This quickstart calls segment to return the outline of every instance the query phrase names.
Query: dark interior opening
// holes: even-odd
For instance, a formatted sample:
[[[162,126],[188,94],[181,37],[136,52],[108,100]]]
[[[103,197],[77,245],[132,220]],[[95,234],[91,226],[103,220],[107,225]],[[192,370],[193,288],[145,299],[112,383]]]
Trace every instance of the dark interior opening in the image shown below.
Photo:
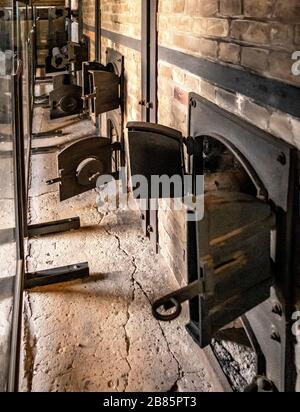
[[[232,151],[221,142],[214,137],[206,136],[203,141],[203,163],[205,179],[205,192],[223,191],[238,192],[254,196],[257,196],[257,189],[248,173]]]

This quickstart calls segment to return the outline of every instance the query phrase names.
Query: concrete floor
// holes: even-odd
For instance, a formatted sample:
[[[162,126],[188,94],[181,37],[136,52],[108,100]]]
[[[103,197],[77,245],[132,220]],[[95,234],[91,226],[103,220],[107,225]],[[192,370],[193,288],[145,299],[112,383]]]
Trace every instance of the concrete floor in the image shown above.
[[[48,187],[45,183],[48,178],[56,177],[56,153],[32,156],[29,214],[30,223],[34,223],[79,216],[83,227],[76,232],[31,239],[28,243],[27,270],[32,271],[63,266],[88,261],[91,274],[89,279],[33,290],[25,295],[23,346],[23,365],[21,391],[114,391],[119,392],[142,391],[170,392],[183,391],[220,391],[221,387],[211,372],[204,354],[185,331],[186,315],[169,324],[157,322],[151,314],[151,301],[178,287],[177,282],[162,258],[154,254],[148,241],[143,235],[138,214],[133,212],[101,213],[96,206],[96,192],[91,192],[65,202],[59,203],[57,186]],[[35,146],[63,144],[92,129],[92,125],[85,122],[65,130],[70,134],[66,137],[33,142]],[[47,110],[38,109],[35,118],[35,130],[46,130],[49,126]]]

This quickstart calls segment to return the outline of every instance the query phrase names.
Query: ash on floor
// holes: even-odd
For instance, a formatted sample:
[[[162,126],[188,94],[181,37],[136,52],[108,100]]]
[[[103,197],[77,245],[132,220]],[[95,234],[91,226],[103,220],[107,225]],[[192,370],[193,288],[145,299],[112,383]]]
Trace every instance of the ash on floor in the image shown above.
[[[256,374],[256,356],[253,350],[249,347],[229,341],[215,339],[212,343],[212,347],[214,352],[217,357],[223,371],[235,392],[243,392],[247,386],[251,384]]]

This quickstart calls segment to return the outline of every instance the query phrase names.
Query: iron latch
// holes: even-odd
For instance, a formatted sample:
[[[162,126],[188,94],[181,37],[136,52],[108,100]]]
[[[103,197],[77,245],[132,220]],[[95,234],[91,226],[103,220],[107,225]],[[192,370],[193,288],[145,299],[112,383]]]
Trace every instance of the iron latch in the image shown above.
[[[95,91],[96,92],[86,95],[82,96],[82,100],[87,101],[93,99],[97,97],[97,92]]]
[[[202,156],[203,150],[202,141],[199,139],[194,139],[193,137],[189,136],[183,138],[183,142],[185,145],[187,149],[187,154],[190,156]]]
[[[62,181],[61,177],[56,177],[58,178],[49,179],[51,180],[46,181],[46,185],[51,186],[55,184],[61,183]]]
[[[200,279],[177,291],[169,294],[166,296],[154,302],[152,309],[153,314],[156,319],[161,321],[168,322],[173,320],[177,318],[181,314],[182,310],[182,304],[195,298],[199,296],[205,297],[205,283],[203,279]],[[166,311],[170,311],[173,309],[172,313],[164,314],[159,310],[163,308]]]

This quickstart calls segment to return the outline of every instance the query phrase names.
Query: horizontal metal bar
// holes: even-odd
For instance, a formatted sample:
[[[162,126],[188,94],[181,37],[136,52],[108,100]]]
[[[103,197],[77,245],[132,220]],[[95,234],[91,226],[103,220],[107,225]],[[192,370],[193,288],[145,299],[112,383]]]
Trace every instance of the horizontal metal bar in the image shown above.
[[[68,282],[87,277],[89,276],[89,268],[88,263],[79,263],[81,264],[76,264],[59,268],[52,269],[40,271],[33,273],[29,273],[25,274],[25,289],[32,289],[32,288]]]
[[[63,131],[62,130],[59,130],[55,131],[51,131],[36,133],[32,134],[32,138],[35,139],[47,138],[55,136],[64,136],[69,134],[67,133],[63,133]]]
[[[40,107],[46,109],[50,109],[50,105],[49,104],[44,102],[44,103],[42,102],[40,103],[34,103],[35,108],[36,107]]]
[[[164,47],[158,46],[158,59],[169,63],[204,79],[222,88],[251,98],[255,101],[265,106],[270,106],[277,109],[294,116],[300,118],[300,105],[296,103],[299,99],[300,88],[287,84],[281,81],[272,79],[253,73],[242,68],[237,68],[208,60]],[[128,37],[117,33],[102,29],[101,34],[115,43],[118,43],[135,50],[141,51],[141,40]],[[86,26],[86,30],[95,31],[92,26]]]
[[[44,99],[49,99],[49,94],[42,94],[44,95],[34,96],[34,102],[35,100]]]
[[[34,237],[53,234],[57,233],[61,233],[80,229],[80,220],[79,216],[74,218],[71,218],[63,220],[50,222],[39,224],[33,225],[29,225],[27,230],[27,234],[29,238]]]
[[[37,77],[35,78],[36,84],[48,83],[52,83],[53,79],[52,78],[48,76],[49,77]]]
[[[190,55],[174,50],[160,46],[158,49],[158,59],[179,67],[192,73],[224,89],[244,95],[253,99],[257,102],[280,110],[284,112],[300,118],[300,105],[296,103],[299,99],[300,89],[294,86],[286,84],[280,81],[271,79],[245,70],[223,65],[218,62],[212,62],[202,58]]]
[[[31,155],[38,155],[42,154],[55,153],[62,149],[62,146],[60,145],[56,145],[58,146],[53,146],[37,147],[31,148]]]

